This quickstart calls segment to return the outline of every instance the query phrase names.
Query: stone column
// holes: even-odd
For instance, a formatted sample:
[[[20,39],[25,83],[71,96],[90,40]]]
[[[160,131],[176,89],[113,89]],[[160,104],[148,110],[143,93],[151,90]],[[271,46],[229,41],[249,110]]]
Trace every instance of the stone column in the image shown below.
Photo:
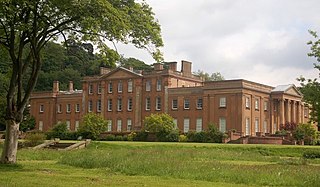
[[[291,121],[297,123],[296,114],[296,101],[292,101],[292,113],[291,111],[292,115]]]
[[[280,124],[285,124],[285,103],[284,105],[285,100],[283,99],[281,99],[280,102]],[[278,126],[277,129],[278,131]]]
[[[300,105],[301,107],[301,102],[298,101],[297,104],[297,124],[300,123],[301,123],[301,109]]]
[[[291,117],[290,107],[291,109],[290,104],[290,100],[288,99],[286,103],[285,112],[286,116],[285,119],[286,117],[285,122],[290,122],[291,121],[290,117]]]
[[[274,101],[272,98],[270,101],[270,111],[269,109],[270,113],[270,117],[269,132],[271,133],[275,133],[273,131],[274,117]]]

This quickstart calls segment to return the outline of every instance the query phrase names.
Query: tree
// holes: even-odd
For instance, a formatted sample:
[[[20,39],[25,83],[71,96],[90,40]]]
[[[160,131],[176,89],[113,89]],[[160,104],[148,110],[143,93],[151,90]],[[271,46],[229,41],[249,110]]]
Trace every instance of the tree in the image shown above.
[[[310,117],[311,121],[317,122],[318,126],[318,130],[320,130],[320,126],[319,122],[320,116],[320,84],[318,80],[316,78],[312,79],[307,79],[302,76],[296,80],[300,81],[300,90],[303,95],[303,100],[309,104],[310,104],[311,110],[310,114],[311,118]],[[315,41],[310,41],[309,40],[308,45],[312,46],[310,48],[311,52],[307,54],[311,57],[315,57],[318,63],[314,63],[314,68],[318,69],[320,72],[320,39],[315,31],[309,31],[310,34],[314,37]]]
[[[79,131],[78,129],[79,134],[83,136],[83,138],[87,138],[96,140],[97,139],[99,138],[99,135],[107,130],[108,122],[101,116],[97,114],[92,113],[88,113],[83,117],[83,121],[80,124]]]
[[[293,136],[296,140],[300,141],[303,140],[307,143],[305,144],[310,144],[315,140],[317,135],[316,131],[313,126],[309,123],[307,124],[299,124],[293,132]]]
[[[119,65],[126,68],[130,68],[130,67],[136,70],[150,70],[153,68],[150,65],[146,64],[142,61],[131,57],[130,58],[126,58],[122,56],[119,61]]]
[[[196,71],[198,72],[194,72],[194,74],[199,76],[205,81],[218,81],[225,80],[225,79],[221,74],[220,72],[212,73],[210,76],[209,73],[205,72],[201,70]]]
[[[138,48],[145,49],[157,60],[161,60],[161,54],[159,48],[163,45],[160,33],[160,26],[155,19],[151,8],[143,0],[140,4],[132,0],[94,0],[90,1],[84,0],[73,1],[53,0],[36,0],[32,1],[22,0],[0,0],[0,44],[8,53],[10,57],[10,64],[6,67],[10,69],[10,80],[6,96],[6,112],[5,116],[6,124],[6,137],[1,158],[1,163],[16,163],[16,156],[17,150],[19,126],[23,118],[23,112],[28,102],[30,95],[34,88],[37,81],[42,62],[41,52],[49,41],[63,37],[66,41],[68,37],[76,41],[90,41],[97,45],[101,51],[108,51],[109,48],[104,41],[131,43]]]

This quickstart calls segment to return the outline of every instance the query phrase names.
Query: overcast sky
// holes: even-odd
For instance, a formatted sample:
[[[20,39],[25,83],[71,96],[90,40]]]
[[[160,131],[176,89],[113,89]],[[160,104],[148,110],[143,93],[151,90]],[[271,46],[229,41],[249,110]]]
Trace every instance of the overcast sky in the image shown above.
[[[162,49],[166,62],[186,60],[193,62],[193,71],[202,70],[209,73],[219,72],[227,79],[244,79],[272,86],[294,83],[298,85],[296,78],[302,75],[312,78],[318,77],[318,71],[314,70],[313,65],[314,59],[307,56],[310,47],[306,43],[313,38],[308,34],[308,29],[320,31],[320,9],[318,0],[204,0],[146,0],[153,10],[161,26],[164,45]],[[155,62],[146,51],[137,50],[132,47],[120,45],[118,51],[128,57],[134,57],[150,64]]]

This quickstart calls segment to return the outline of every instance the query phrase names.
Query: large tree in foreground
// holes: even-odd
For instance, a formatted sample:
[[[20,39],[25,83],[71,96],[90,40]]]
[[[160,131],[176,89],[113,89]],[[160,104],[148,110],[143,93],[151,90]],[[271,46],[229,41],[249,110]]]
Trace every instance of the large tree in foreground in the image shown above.
[[[148,50],[157,61],[162,57],[158,48],[163,45],[160,33],[160,27],[158,23],[155,19],[151,9],[144,1],[138,3],[133,0],[71,0],[67,1],[63,0],[0,0],[0,44],[10,56],[10,65],[7,65],[11,72],[10,80],[6,95],[6,136],[1,159],[1,163],[16,163],[17,143],[20,122],[23,120],[23,112],[26,106],[31,93],[36,83],[41,65],[41,51],[48,41],[56,39],[60,37],[65,39],[69,38],[76,41],[91,41],[107,54],[110,49],[105,43],[106,41],[127,43],[131,43],[138,48],[142,48]],[[26,82],[26,86],[23,86],[23,82]]]

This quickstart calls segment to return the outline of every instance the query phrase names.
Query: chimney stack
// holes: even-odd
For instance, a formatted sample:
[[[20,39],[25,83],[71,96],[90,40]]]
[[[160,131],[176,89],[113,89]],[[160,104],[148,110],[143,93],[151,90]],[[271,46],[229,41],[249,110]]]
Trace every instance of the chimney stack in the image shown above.
[[[190,76],[192,75],[191,70],[191,68],[192,62],[190,62],[182,60],[181,63],[182,61],[181,70],[182,74],[186,76]]]
[[[159,63],[155,63],[154,66],[154,70],[158,71],[163,70],[163,64]]]
[[[169,69],[170,70],[174,72],[178,71],[177,70],[177,62],[169,62],[168,64],[167,62]]]
[[[74,92],[73,83],[73,81],[69,81],[69,92]]]
[[[54,93],[58,93],[59,91],[59,81],[53,81],[53,91]]]
[[[100,75],[102,75],[106,74],[110,72],[110,69],[105,67],[100,67]]]

